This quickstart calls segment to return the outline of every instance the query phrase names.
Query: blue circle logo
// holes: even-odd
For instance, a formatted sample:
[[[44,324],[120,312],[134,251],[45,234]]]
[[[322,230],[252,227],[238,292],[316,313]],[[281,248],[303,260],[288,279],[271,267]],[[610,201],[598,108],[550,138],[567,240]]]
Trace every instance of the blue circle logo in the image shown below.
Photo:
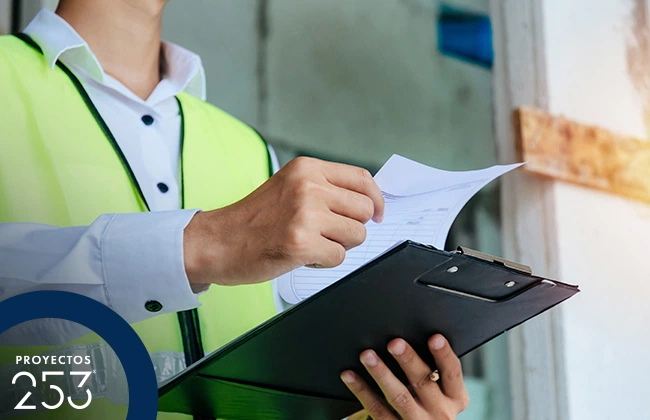
[[[56,318],[75,322],[84,326],[101,336],[114,351],[122,364],[127,378],[129,401],[127,420],[155,420],[157,416],[158,400],[158,389],[154,368],[149,355],[143,343],[128,323],[110,308],[92,299],[75,293],[58,291],[38,291],[18,295],[0,303],[0,335],[13,326],[28,321],[44,318]]]

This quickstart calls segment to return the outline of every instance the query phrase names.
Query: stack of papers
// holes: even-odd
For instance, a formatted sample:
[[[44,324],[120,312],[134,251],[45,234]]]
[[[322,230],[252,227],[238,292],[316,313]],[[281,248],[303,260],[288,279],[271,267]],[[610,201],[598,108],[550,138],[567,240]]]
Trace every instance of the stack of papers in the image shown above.
[[[430,167],[394,154],[377,173],[375,179],[385,198],[385,219],[380,225],[370,221],[366,224],[367,238],[363,244],[347,252],[346,258],[340,266],[329,269],[299,268],[279,278],[278,287],[281,297],[289,303],[296,304],[327,287],[404,240],[411,240],[443,249],[450,227],[462,208],[477,192],[491,181],[523,164],[499,165],[481,170],[460,172],[445,171]]]

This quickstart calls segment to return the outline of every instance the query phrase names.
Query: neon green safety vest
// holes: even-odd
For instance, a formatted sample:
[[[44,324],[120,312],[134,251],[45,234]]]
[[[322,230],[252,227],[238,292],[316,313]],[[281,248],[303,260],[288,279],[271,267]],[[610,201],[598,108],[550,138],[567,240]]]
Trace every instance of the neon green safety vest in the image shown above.
[[[0,36],[0,222],[32,222],[58,226],[88,225],[101,214],[112,213],[145,212],[148,208],[136,182],[114,139],[76,77],[59,61],[54,70],[49,68],[37,46],[15,36]],[[181,112],[181,173],[184,208],[216,209],[240,200],[265,181],[271,172],[267,146],[255,131],[222,111],[188,94],[180,93],[177,98]],[[208,292],[199,296],[202,305],[184,321],[198,314],[203,350],[207,354],[274,315],[275,309],[270,282],[256,285],[231,287],[212,286]],[[181,334],[178,314],[164,314],[132,325],[153,357],[162,355],[165,369],[176,363],[174,357],[189,351],[187,342],[197,338]],[[24,418],[47,419],[126,419],[126,406],[113,403],[111,396],[126,389],[109,391],[104,397],[93,395],[93,402],[84,410],[74,410],[65,402],[59,409],[40,411]],[[67,351],[72,348],[93,348],[102,339],[92,334],[60,347],[0,347],[0,367],[15,364],[15,356]],[[159,419],[190,418],[182,415],[160,413]],[[2,383],[0,389],[11,385]]]

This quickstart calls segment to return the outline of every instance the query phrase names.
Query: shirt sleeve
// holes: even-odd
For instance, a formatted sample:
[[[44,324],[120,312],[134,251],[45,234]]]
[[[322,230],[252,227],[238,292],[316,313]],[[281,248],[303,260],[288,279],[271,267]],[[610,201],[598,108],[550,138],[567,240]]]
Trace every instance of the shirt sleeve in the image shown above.
[[[272,166],[272,170],[273,174],[274,174],[279,171],[280,167],[280,165],[278,157],[273,146],[267,143],[267,147],[269,154]]]
[[[279,279],[276,278],[271,281],[272,285],[275,306],[278,313],[282,312],[287,309],[288,309],[293,305],[285,301],[281,296],[279,290],[278,283]],[[274,149],[271,145],[267,143],[267,147],[269,152],[270,159],[272,164],[272,172],[275,174],[280,168],[280,164],[276,153]]]
[[[133,323],[161,314],[181,311],[199,307],[199,302],[189,283],[184,267],[183,248],[183,231],[197,210],[180,210],[174,211],[102,215],[89,226],[63,228],[31,223],[0,223],[0,301],[22,293],[41,290],[56,290],[73,292],[87,296],[110,307],[128,322]],[[52,345],[64,343],[85,334],[88,330],[76,324],[62,324],[57,328],[36,328],[38,322],[20,324],[3,334],[2,341],[15,345],[34,344],[34,340]]]

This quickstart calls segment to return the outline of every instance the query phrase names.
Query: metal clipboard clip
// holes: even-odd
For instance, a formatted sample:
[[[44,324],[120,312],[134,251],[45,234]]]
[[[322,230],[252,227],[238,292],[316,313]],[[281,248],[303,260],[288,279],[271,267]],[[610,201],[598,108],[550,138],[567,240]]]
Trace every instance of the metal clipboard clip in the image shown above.
[[[528,266],[518,263],[499,257],[494,256],[478,251],[470,249],[466,247],[458,246],[457,251],[458,253],[486,261],[491,263],[495,263],[500,264],[506,267],[528,275],[532,275],[532,269]]]

